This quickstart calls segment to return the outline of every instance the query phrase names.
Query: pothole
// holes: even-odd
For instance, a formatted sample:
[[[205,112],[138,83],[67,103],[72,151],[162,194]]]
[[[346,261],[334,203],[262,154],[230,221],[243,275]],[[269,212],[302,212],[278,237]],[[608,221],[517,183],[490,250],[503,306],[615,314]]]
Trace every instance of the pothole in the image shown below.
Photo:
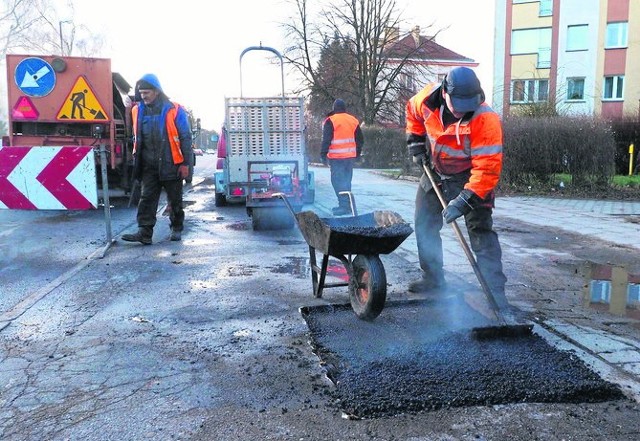
[[[604,381],[573,353],[556,349],[537,334],[476,340],[470,330],[487,321],[452,297],[448,299],[388,303],[380,316],[372,322],[358,320],[349,305],[332,305],[303,308],[302,313],[310,329],[314,350],[327,370],[327,375],[335,384],[335,400],[344,414],[352,418],[371,418],[454,407],[479,406],[515,403],[563,403],[596,402],[626,399],[617,385]]]

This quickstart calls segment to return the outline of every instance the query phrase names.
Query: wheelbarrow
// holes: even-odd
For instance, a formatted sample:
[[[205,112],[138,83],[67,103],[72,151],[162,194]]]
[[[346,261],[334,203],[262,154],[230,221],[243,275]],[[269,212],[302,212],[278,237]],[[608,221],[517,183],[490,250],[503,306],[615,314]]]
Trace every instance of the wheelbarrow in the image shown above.
[[[323,218],[313,211],[301,211],[296,213],[284,194],[278,194],[291,212],[309,248],[313,293],[316,298],[321,298],[324,288],[348,286],[351,306],[357,317],[364,320],[374,320],[382,311],[386,301],[387,284],[385,270],[379,255],[392,253],[413,231],[412,227],[402,219],[400,215],[392,211],[376,211],[356,216],[352,201],[353,216],[334,218]],[[337,258],[347,270],[348,282],[327,283],[326,279],[329,257]],[[321,266],[317,264],[316,252],[323,253]]]

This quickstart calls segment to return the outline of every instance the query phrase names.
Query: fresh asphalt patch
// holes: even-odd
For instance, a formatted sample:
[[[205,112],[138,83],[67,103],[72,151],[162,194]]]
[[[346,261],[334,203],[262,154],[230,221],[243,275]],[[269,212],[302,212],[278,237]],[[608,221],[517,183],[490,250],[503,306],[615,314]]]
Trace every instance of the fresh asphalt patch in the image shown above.
[[[587,367],[576,354],[555,348],[537,334],[513,337],[501,336],[491,339],[475,339],[471,329],[487,319],[456,301],[409,300],[387,303],[381,315],[373,321],[358,320],[349,304],[306,307],[300,309],[311,332],[311,344],[335,387],[335,401],[343,413],[349,418],[372,418],[455,407],[497,405],[515,403],[577,403],[627,400],[617,385],[607,382]]]

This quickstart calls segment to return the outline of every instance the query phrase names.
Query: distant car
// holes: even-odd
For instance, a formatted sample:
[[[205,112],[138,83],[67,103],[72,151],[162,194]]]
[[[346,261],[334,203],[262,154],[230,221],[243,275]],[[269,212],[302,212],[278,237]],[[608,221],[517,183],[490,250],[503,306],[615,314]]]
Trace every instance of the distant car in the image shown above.
[[[193,148],[194,155],[197,156],[202,156],[204,155],[204,151],[202,149],[198,148]]]

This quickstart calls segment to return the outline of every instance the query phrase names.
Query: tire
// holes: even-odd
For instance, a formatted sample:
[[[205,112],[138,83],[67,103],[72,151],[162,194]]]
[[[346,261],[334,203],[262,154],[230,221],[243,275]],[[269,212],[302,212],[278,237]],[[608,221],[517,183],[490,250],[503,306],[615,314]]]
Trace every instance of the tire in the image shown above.
[[[306,204],[313,204],[315,200],[315,190],[311,189],[308,189],[305,193],[303,197],[303,203]]]
[[[251,210],[252,227],[254,231],[276,230],[289,229],[293,228],[295,220],[288,208],[282,207],[266,207],[262,208],[254,207]]]
[[[227,200],[225,194],[221,193],[215,193],[215,206],[218,207],[222,207],[227,205]]]
[[[386,291],[387,285],[385,272],[381,259],[376,255],[357,255],[352,262],[352,273],[350,279],[349,286],[350,302],[353,310],[360,319],[370,321],[379,316],[383,309],[386,301]]]

